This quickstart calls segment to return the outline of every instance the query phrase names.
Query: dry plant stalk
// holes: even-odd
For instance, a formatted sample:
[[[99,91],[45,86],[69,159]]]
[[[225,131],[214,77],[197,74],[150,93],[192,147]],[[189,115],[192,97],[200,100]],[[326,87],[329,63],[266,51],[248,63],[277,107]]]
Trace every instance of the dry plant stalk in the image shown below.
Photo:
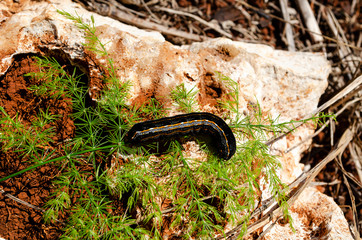
[[[313,41],[313,42],[317,43],[319,42],[323,42],[323,38],[319,27],[311,8],[307,0],[298,0],[296,1],[301,11],[301,16],[302,14],[306,26],[309,31],[311,37]]]
[[[93,2],[92,6],[90,5],[86,5],[83,1],[79,0],[74,0],[81,4],[85,8],[91,11],[94,11],[101,15],[107,16],[125,23],[136,26],[141,28],[150,29],[161,32],[161,33],[179,37],[194,41],[200,41],[208,39],[206,36],[202,36],[195,34],[189,33],[172,28],[146,20],[140,18],[136,16],[123,10],[128,9],[115,1],[103,2],[101,3]],[[104,8],[104,4],[107,4],[107,8]]]
[[[294,41],[293,32],[290,22],[290,19],[288,11],[288,1],[286,0],[279,0],[283,16],[286,22],[285,28],[287,41],[288,43],[288,50],[293,52],[296,50]]]
[[[353,138],[353,132],[351,129],[347,129],[344,133],[340,139],[338,146],[333,150],[317,165],[313,168],[307,173],[302,175],[291,184],[289,185],[290,189],[288,204],[290,206],[292,205],[304,190],[306,188],[310,185],[312,181],[325,166],[343,152],[349,144]],[[254,217],[262,215],[263,217],[254,223],[248,226],[246,234],[249,234],[266,225],[275,222],[283,215],[281,207],[278,206],[276,202],[273,201],[266,206],[262,208],[270,208],[266,211],[262,210],[252,217]],[[226,234],[226,239],[232,240],[237,239],[241,231],[242,225],[239,225],[227,233]],[[223,238],[217,238],[220,239],[225,239]],[[298,185],[294,188],[292,187]]]

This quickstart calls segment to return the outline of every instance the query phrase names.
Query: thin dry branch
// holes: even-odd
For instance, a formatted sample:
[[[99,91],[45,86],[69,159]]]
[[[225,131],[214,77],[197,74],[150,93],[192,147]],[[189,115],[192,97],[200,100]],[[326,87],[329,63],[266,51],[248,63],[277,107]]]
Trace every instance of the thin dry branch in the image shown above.
[[[349,150],[351,154],[351,158],[354,163],[356,167],[357,172],[359,177],[359,180],[362,184],[362,151],[357,144],[353,143],[352,142],[349,146]]]
[[[220,26],[213,23],[208,22],[203,19],[199,17],[189,13],[171,9],[163,7],[154,7],[158,10],[163,11],[174,14],[186,16],[192,18],[197,21],[206,26],[212,29],[229,38],[233,38],[231,34],[226,32],[223,30],[222,30]]]
[[[291,151],[302,144],[318,135],[321,132],[328,126],[331,121],[329,120],[327,120],[315,133],[307,137],[297,144],[295,146],[291,147],[284,151],[284,153],[287,153]],[[340,109],[336,114],[335,112],[335,117],[339,116],[342,113],[349,107],[353,105],[358,102],[362,101],[362,98],[356,98],[345,104],[344,105],[342,109]],[[361,172],[361,183],[362,181],[362,170]]]
[[[358,181],[358,179],[354,177],[351,173],[347,172],[344,167],[342,162],[341,161],[337,161],[338,166],[343,174],[351,180],[352,180],[354,184],[358,186],[358,187],[362,189],[362,183]]]
[[[4,195],[4,196],[13,200],[18,203],[26,206],[30,208],[32,208],[43,213],[47,211],[45,210],[44,209],[31,204],[16,197],[10,194],[5,192],[1,187],[0,189],[0,193]],[[57,219],[55,219],[55,221],[60,223],[64,225],[65,225],[65,223]]]
[[[288,1],[286,0],[279,0],[282,12],[283,18],[284,18],[286,22],[285,26],[286,36],[288,44],[288,50],[293,52],[296,50],[295,45],[292,28],[289,22],[290,22],[290,19],[288,11]]]
[[[314,42],[316,43],[324,41],[319,27],[312,10],[307,0],[298,0],[296,1],[301,11],[301,15],[302,15],[306,26],[309,31],[310,34],[313,41]]]
[[[360,88],[362,85],[362,76],[360,76],[354,80],[349,84],[342,90],[333,97],[328,101],[319,107],[315,111],[311,113],[310,117],[315,115],[323,111],[330,106],[336,102],[340,99],[347,95],[352,91],[357,88]]]
[[[12,195],[7,193],[2,189],[0,187],[0,193],[4,195],[4,196],[9,198],[17,202],[26,206],[42,212],[45,212],[45,210],[36,206],[33,205],[18,198]]]
[[[132,14],[128,13],[124,11],[125,7],[114,0],[110,0],[109,2],[102,1],[99,3],[95,1],[90,6],[88,1],[78,0],[74,0],[83,5],[87,9],[98,13],[104,16],[107,16],[125,23],[136,26],[142,28],[160,32],[168,35],[175,36],[194,41],[202,41],[208,39],[208,37],[185,32],[172,28],[166,27],[160,24],[154,23],[147,20],[142,19]]]
[[[291,191],[289,198],[287,202],[290,207],[301,194],[304,190],[304,189],[310,185],[312,181],[325,166],[331,161],[336,158],[339,154],[343,153],[346,148],[353,138],[353,130],[347,129],[342,136],[338,144],[337,148],[333,150],[317,165],[313,168],[306,174],[302,175],[298,180],[299,184],[296,188]],[[264,226],[270,222],[273,222],[283,214],[282,208],[275,204],[273,207],[267,210],[267,212],[263,213],[263,217],[259,220],[248,226],[246,234],[249,234]],[[237,239],[241,231],[243,225],[241,224],[232,230],[226,233],[225,235],[227,239]],[[222,237],[218,239],[223,239]]]
[[[343,176],[344,182],[348,190],[352,206],[353,224],[354,222],[352,229],[353,229],[354,237],[357,240],[361,239],[360,238],[359,232],[357,228],[358,224],[357,220],[358,218],[356,206],[355,202],[355,198],[348,180],[347,177],[351,178],[351,177],[348,172],[344,169],[343,163],[341,157],[341,155],[339,155],[337,159],[337,162],[343,173]],[[359,183],[360,187],[362,186]],[[354,178],[353,180],[355,181]]]
[[[299,28],[312,34],[319,35],[323,38],[336,43],[345,45],[353,49],[355,49],[361,51],[362,49],[359,47],[350,44],[344,43],[344,42],[337,39],[335,39],[326,35],[320,34],[322,33],[315,32],[309,29],[302,26],[302,25],[289,22],[291,25]],[[252,9],[255,11],[256,11],[260,12],[260,9],[249,4],[243,0],[236,0],[236,2],[241,4],[247,8]],[[268,16],[278,20],[282,22],[286,22],[284,19],[272,14],[268,13],[262,13]]]
[[[342,61],[342,65],[349,70],[347,74],[350,80],[351,78],[352,80],[353,75],[356,71],[356,66],[360,61],[360,59],[353,59],[353,54],[351,50],[348,46],[349,46],[348,41],[343,32],[342,28],[338,22],[332,11],[328,8],[321,6],[324,10],[325,14],[323,14],[334,36],[339,42],[343,42],[345,44],[339,44],[338,46],[338,50],[339,56]]]
[[[323,111],[336,102],[340,99],[347,95],[352,91],[357,88],[360,88],[362,84],[362,76],[360,76],[354,80],[349,84],[341,91],[325,103],[323,104],[314,111],[308,115],[303,117],[306,119],[310,118]],[[270,145],[284,137],[295,129],[304,124],[302,123],[298,123],[293,127],[296,127],[292,130],[288,131],[277,137],[271,139],[264,144],[269,145]]]

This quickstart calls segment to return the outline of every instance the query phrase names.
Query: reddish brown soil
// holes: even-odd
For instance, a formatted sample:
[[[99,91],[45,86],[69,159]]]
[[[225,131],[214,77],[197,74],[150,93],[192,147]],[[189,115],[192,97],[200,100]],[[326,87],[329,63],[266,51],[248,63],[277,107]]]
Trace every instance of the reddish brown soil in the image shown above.
[[[50,127],[55,127],[56,131],[56,135],[53,139],[55,143],[61,143],[66,139],[72,137],[74,133],[74,124],[68,115],[73,111],[67,99],[62,99],[56,100],[48,98],[35,96],[32,92],[28,90],[29,86],[40,83],[29,77],[25,77],[24,74],[39,71],[35,64],[35,60],[29,56],[21,56],[16,59],[11,67],[4,76],[0,78],[0,104],[12,118],[17,114],[26,127],[40,110],[47,110],[53,114],[58,114],[62,116]],[[42,212],[26,206],[0,194],[0,230],[1,236],[7,239],[57,239],[60,233],[61,224],[54,225],[48,224],[46,226],[42,220]],[[51,180],[57,175],[58,167],[54,165],[46,165],[30,171],[1,183],[0,187],[7,193],[38,207],[42,207],[51,194]],[[4,177],[23,169],[31,165],[27,157],[24,157],[10,149],[8,152],[0,151],[0,178]]]

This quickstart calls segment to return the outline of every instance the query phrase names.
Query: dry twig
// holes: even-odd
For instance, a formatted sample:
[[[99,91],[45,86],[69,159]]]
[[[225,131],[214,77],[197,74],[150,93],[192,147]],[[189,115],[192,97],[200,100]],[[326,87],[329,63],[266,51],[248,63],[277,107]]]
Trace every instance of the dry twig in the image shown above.
[[[19,203],[34,209],[42,212],[45,212],[45,210],[36,206],[33,205],[18,198],[12,195],[7,193],[2,189],[0,187],[0,194],[1,192],[4,196],[9,198]]]
[[[288,44],[288,50],[293,52],[296,50],[294,41],[293,32],[292,28],[289,22],[290,22],[290,19],[288,11],[288,4],[287,0],[279,0],[283,16],[286,22],[285,28],[286,32],[286,36]]]
[[[108,16],[112,18],[141,28],[150,29],[161,32],[161,33],[174,36],[180,37],[194,41],[200,41],[208,39],[206,36],[200,36],[195,34],[189,33],[175,29],[176,28],[171,28],[139,18],[132,14],[128,13],[124,11],[125,7],[114,0],[110,0],[109,2],[102,1],[98,2],[95,1],[91,6],[88,1],[76,0],[76,1],[84,6],[88,10],[96,12],[101,15]]]
[[[339,154],[343,153],[345,149],[351,141],[353,137],[353,131],[347,129],[342,136],[336,149],[332,150],[323,160],[306,174],[303,175],[297,179],[299,184],[296,188],[291,190],[289,198],[287,202],[290,207],[296,200],[304,190],[305,188],[309,186],[312,181],[323,168],[331,161],[336,158]],[[263,213],[263,217],[249,226],[248,227],[246,234],[249,234],[264,226],[270,222],[273,222],[281,216],[282,216],[282,208],[275,203],[273,207]],[[227,239],[237,239],[241,231],[243,225],[241,224],[225,234]]]
[[[325,127],[329,125],[331,121],[332,120],[327,120],[315,133],[307,137],[297,144],[295,146],[291,147],[284,151],[284,153],[287,153],[291,151],[302,144],[318,135],[321,132],[325,129]],[[362,101],[362,98],[357,98],[353,100],[352,100],[344,105],[342,109],[340,109],[336,114],[335,112],[335,117],[339,116],[342,113],[349,107],[353,105],[358,102]],[[362,171],[361,174],[361,175],[362,178],[362,174]],[[362,181],[361,177],[361,179],[361,183]]]
[[[352,91],[357,88],[359,88],[362,84],[362,76],[360,76],[354,80],[349,84],[341,91],[338,93],[325,103],[323,104],[310,114],[308,116],[304,116],[305,120],[306,119],[310,118],[323,111],[330,106],[336,102],[340,99],[347,95]],[[295,130],[293,129],[277,137],[271,139],[264,144],[269,145],[270,145],[282,138],[293,131]],[[304,123],[298,123],[300,124],[295,124],[295,129],[301,126]]]
[[[233,38],[231,34],[226,32],[223,30],[222,30],[220,26],[206,21],[203,19],[199,17],[189,13],[171,9],[163,7],[156,7],[157,10],[163,11],[174,14],[186,16],[190,17],[204,25],[212,29],[229,38]]]
[[[319,35],[323,38],[335,43],[345,45],[349,47],[360,51],[362,49],[358,46],[360,45],[355,46],[344,42],[334,38],[328,36],[311,30],[302,26],[302,25],[290,22],[288,23],[312,34]],[[236,0],[236,2],[241,4],[247,8],[252,9],[255,11],[260,11],[259,9],[247,3],[243,0]],[[267,16],[271,17],[278,20],[282,22],[286,22],[285,20],[273,14],[267,13],[269,14],[263,13],[264,14]]]
[[[362,184],[362,154],[361,147],[360,149],[356,143],[351,143],[349,146],[349,150],[351,154],[351,158],[354,163],[356,167],[357,172],[359,177],[359,180]]]
[[[323,15],[325,15],[325,19],[327,22],[335,38],[344,44],[339,44],[338,46],[338,50],[339,56],[342,61],[342,66],[350,70],[347,72],[347,76],[352,80],[353,74],[357,71],[355,63],[358,65],[359,62],[360,64],[360,60],[354,59],[353,60],[353,55],[347,40],[341,27],[333,13],[329,8],[325,8],[324,6],[320,6],[323,7],[326,13]]]
[[[301,11],[301,15],[302,15],[306,26],[309,31],[310,34],[313,41],[314,42],[318,43],[323,41],[323,38],[319,27],[311,8],[307,0],[298,0],[296,1]]]
[[[352,206],[353,223],[353,228],[354,238],[357,240],[361,239],[358,231],[358,224],[356,219],[358,219],[357,211],[355,202],[355,198],[348,180],[347,177],[347,175],[350,179],[351,177],[345,170],[342,163],[341,154],[337,157],[337,162],[343,173],[343,176],[344,182],[348,190]],[[360,187],[362,187],[360,184],[359,183]],[[357,182],[358,184],[358,181]]]

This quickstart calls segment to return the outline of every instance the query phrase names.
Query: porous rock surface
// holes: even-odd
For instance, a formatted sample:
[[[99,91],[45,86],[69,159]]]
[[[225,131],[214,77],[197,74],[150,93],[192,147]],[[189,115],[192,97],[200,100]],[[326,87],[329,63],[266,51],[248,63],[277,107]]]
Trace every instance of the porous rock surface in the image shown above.
[[[94,16],[99,38],[103,42],[114,61],[120,81],[131,80],[133,84],[130,103],[141,103],[153,96],[170,108],[169,115],[178,113],[169,100],[170,91],[183,82],[187,89],[199,89],[197,110],[217,113],[216,104],[226,90],[224,84],[216,77],[215,71],[228,76],[238,83],[240,111],[247,115],[252,113],[252,108],[258,101],[263,112],[271,114],[274,118],[280,115],[280,121],[297,120],[307,116],[316,109],[320,97],[327,85],[327,78],[330,68],[324,56],[316,53],[295,53],[277,50],[264,45],[243,43],[221,38],[185,46],[176,46],[166,42],[161,34],[142,30],[87,11],[69,0],[48,1],[21,1],[21,6],[13,9],[13,1],[0,1],[0,76],[6,73],[17,55],[26,54],[58,54],[80,67],[89,69],[89,78],[96,78],[99,72],[90,59],[85,58],[83,46],[84,38],[83,33],[68,20],[56,12],[57,8],[73,14],[77,14],[89,20],[91,15]],[[291,208],[296,230],[295,234],[288,226],[277,225],[267,234],[266,239],[312,239],[316,229],[323,227],[329,231],[327,237],[331,239],[352,239],[342,212],[333,200],[319,192],[314,188],[308,188]],[[311,144],[307,142],[286,154],[282,154],[280,160],[283,166],[280,176],[285,183],[289,183],[302,173],[303,165],[299,163],[302,152]],[[302,139],[312,133],[313,129],[304,125],[294,135],[280,140],[272,146],[272,152],[278,154],[295,145]],[[102,58],[98,58],[99,63],[104,63]],[[268,193],[264,192],[263,197],[268,197]]]

